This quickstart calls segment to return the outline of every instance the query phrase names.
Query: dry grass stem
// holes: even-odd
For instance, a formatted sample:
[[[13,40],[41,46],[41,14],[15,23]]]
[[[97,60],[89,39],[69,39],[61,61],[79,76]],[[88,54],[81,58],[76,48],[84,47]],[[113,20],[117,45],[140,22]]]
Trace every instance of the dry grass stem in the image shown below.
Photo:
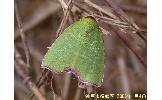
[[[92,7],[100,11],[108,16],[109,16],[114,19],[118,19],[117,18],[115,15],[108,11],[105,10],[107,9],[104,9],[94,3],[89,0],[84,0],[85,4],[86,3]]]
[[[47,100],[45,98],[40,92],[35,84],[31,81],[29,76],[24,72],[17,62],[15,62],[15,67],[14,67],[16,72],[24,81],[30,89],[38,99],[39,100]]]
[[[29,68],[30,66],[30,56],[29,49],[27,45],[26,39],[22,26],[21,18],[20,17],[18,9],[16,2],[14,6],[15,6],[15,13],[18,25],[19,29],[19,31],[22,41],[23,44],[26,57],[26,67]]]
[[[72,7],[72,0],[69,0],[68,4],[66,5],[68,6],[66,10],[65,11],[64,16],[58,29],[56,33],[56,37],[57,37],[61,34],[66,23],[68,19],[69,14]]]

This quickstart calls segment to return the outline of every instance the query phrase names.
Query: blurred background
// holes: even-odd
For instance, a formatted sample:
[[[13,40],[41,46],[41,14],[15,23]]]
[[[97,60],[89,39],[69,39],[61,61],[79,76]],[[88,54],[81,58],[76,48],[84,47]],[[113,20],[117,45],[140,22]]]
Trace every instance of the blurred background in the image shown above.
[[[65,73],[59,75],[51,71],[41,68],[41,64],[42,60],[48,49],[58,36],[63,30],[74,22],[81,18],[86,16],[91,15],[95,17],[103,33],[103,37],[105,50],[105,62],[104,77],[102,85],[100,87],[93,89],[96,93],[128,93],[133,94],[138,93],[140,94],[147,93],[147,25],[147,0],[15,0],[15,15],[14,19],[15,23],[14,40],[14,66],[15,70],[14,77],[14,90],[15,100],[87,100],[84,95],[88,92],[87,89],[78,87],[78,80],[74,76],[70,75],[70,77]],[[142,99],[132,97],[131,99],[121,99],[124,100],[140,100]],[[96,100],[108,100],[99,98],[101,99]],[[113,98],[111,100],[119,100]],[[92,100],[96,98],[91,98]]]

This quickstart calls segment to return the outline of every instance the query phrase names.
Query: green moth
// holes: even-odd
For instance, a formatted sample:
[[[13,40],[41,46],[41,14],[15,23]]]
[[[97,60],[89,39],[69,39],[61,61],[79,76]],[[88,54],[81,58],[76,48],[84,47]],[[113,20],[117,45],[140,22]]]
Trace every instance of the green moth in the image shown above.
[[[64,30],[64,31],[56,40],[52,45],[45,56],[43,60],[42,65],[46,68],[51,69],[57,72],[61,72],[66,71],[74,73],[78,77],[81,82],[90,83],[100,86],[102,82],[103,78],[104,66],[104,48],[102,36],[102,33],[96,21],[93,17],[89,16],[88,16],[77,21]]]

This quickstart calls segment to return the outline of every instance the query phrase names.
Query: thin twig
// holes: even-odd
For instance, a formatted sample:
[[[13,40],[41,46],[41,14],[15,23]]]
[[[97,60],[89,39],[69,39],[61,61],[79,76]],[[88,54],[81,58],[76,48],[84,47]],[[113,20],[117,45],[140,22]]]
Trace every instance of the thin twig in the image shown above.
[[[128,53],[128,55],[132,64],[132,66],[135,70],[136,73],[142,78],[146,81],[147,80],[143,77],[146,77],[147,73],[146,75],[146,70],[140,66],[142,66],[142,65],[139,61],[138,59],[134,54],[129,48],[126,48],[126,49]]]
[[[73,5],[72,0],[69,0],[68,4],[67,5],[67,9],[65,11],[64,16],[58,29],[56,33],[56,37],[57,37],[61,34],[66,23],[68,19],[69,14],[72,7],[72,3]]]
[[[44,69],[43,70],[43,71],[39,79],[36,84],[38,87],[39,89],[43,84],[43,83],[45,80],[45,78],[48,74],[48,70]],[[31,100],[34,96],[34,94],[32,92],[31,95],[30,93],[27,99],[27,100]]]
[[[131,26],[124,22],[116,19],[106,17],[98,15],[99,14],[95,14],[93,15],[97,18],[99,18],[99,20],[103,20],[103,21],[112,25],[114,25],[125,28],[133,28]],[[80,9],[82,10],[88,14],[90,14],[91,11],[90,11],[82,6],[83,5],[80,5],[74,2],[75,6],[76,6]]]
[[[38,89],[36,85],[31,81],[29,76],[23,71],[17,62],[15,62],[15,70],[17,74],[21,77],[30,89],[35,95],[38,99],[39,100],[47,100],[45,98]]]
[[[139,36],[139,37],[143,39],[145,43],[147,43],[147,39],[144,37],[143,36],[141,32],[139,27],[137,25],[133,20],[134,19],[129,18],[125,12],[111,0],[106,0],[107,4],[112,7],[115,13],[123,18],[124,18],[124,20],[128,23],[134,28],[136,29],[137,33]]]
[[[99,6],[88,0],[84,0],[85,4],[86,3],[95,9],[99,10],[100,11],[108,16],[109,16],[114,19],[118,19],[117,18],[113,13],[107,11]]]
[[[64,1],[65,0],[58,0],[60,3],[64,12],[65,12],[65,11],[68,7]]]
[[[26,40],[26,39],[22,26],[21,18],[20,17],[18,9],[16,2],[15,3],[14,7],[15,5],[14,9],[15,7],[15,12],[17,23],[18,23],[19,31],[22,41],[23,44],[26,57],[26,67],[29,68],[30,66],[30,61],[29,63],[30,59],[30,55],[29,50]]]
[[[104,20],[109,21],[111,21],[113,23],[122,25],[130,27],[128,25],[128,24],[119,20],[114,19],[102,16],[96,15],[94,16]]]
[[[128,38],[126,37],[124,32],[122,31],[117,27],[112,26],[113,31],[114,31],[117,35],[124,43],[124,44],[128,45],[127,46],[136,56],[145,67],[146,68],[147,68],[147,64],[146,59],[138,52],[140,51],[135,50],[134,46],[129,42],[128,43]]]
[[[139,30],[139,28],[132,19],[129,18],[125,12],[112,1],[110,0],[106,0],[106,1],[113,9],[116,13],[122,17],[130,24],[135,28]]]
[[[101,20],[106,23],[112,25],[122,28],[126,29],[127,30],[132,30],[132,29],[129,25],[125,25],[121,23],[117,23],[116,20],[114,20],[106,19],[106,20],[100,16],[101,17],[97,16],[97,18],[101,18],[98,20]],[[95,17],[96,17],[96,16],[95,15]]]
[[[147,44],[147,38],[145,34],[143,33],[141,32],[143,31],[138,31],[136,32],[139,36],[140,37],[143,39],[146,44]]]

